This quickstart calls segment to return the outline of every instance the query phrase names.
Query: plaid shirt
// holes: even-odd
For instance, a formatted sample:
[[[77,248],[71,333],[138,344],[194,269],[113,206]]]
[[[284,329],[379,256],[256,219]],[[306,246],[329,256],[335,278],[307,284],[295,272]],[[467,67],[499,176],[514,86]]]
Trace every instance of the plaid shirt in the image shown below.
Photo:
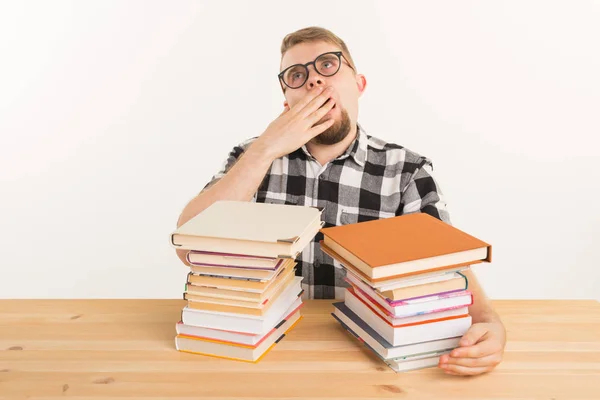
[[[274,161],[254,196],[253,201],[271,203],[325,207],[322,216],[326,227],[342,225],[418,212],[424,212],[450,224],[450,221],[443,195],[432,174],[432,161],[397,144],[389,143],[369,135],[357,123],[357,137],[343,154],[321,167],[304,146],[293,152]],[[338,262],[321,251],[319,243],[323,236],[319,232],[298,257],[296,275],[303,276],[304,298],[327,299],[343,299],[343,289],[349,285],[344,281],[345,271]],[[245,141],[232,149],[220,171],[214,175],[203,191],[226,174],[240,156],[257,137]]]

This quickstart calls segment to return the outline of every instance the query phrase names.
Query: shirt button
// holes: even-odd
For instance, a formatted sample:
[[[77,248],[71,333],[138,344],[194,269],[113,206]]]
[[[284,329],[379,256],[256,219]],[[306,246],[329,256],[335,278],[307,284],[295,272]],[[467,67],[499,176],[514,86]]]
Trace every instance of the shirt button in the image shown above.
[[[315,260],[314,263],[314,267],[317,268],[320,266],[320,262],[317,260]]]

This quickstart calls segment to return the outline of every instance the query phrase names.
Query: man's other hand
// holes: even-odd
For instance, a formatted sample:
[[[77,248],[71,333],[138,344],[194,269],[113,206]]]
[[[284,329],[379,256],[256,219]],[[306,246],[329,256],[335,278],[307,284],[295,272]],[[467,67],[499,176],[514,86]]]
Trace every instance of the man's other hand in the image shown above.
[[[476,375],[488,372],[495,368],[502,361],[506,338],[506,333],[503,324],[499,322],[493,322],[489,323],[478,323],[472,324],[468,331],[464,334],[459,343],[459,347],[455,348],[450,354],[445,354],[440,357],[439,366],[447,373],[453,375]]]

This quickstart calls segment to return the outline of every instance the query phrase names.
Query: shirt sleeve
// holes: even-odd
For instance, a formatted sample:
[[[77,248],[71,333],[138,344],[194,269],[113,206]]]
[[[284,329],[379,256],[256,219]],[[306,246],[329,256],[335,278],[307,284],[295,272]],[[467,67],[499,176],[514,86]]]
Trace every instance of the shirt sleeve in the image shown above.
[[[426,213],[451,225],[451,222],[445,199],[441,189],[433,174],[433,168],[431,162],[426,158],[413,174],[409,182],[401,192],[402,199],[401,200],[401,214],[407,214],[419,212]]]
[[[227,155],[220,168],[211,178],[208,183],[206,183],[200,193],[204,192],[211,187],[227,174],[254,140],[256,138],[252,138],[244,142],[233,147],[231,151]],[[256,193],[251,201],[256,201]]]

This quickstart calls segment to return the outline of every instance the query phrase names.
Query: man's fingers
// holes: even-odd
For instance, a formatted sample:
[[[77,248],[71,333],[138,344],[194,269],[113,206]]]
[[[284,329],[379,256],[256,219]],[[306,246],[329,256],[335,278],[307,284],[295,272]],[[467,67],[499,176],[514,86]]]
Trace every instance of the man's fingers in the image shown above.
[[[307,131],[308,136],[306,141],[308,142],[309,140],[325,131],[328,128],[333,125],[335,119],[331,118],[324,121],[324,122],[314,126]]]
[[[451,352],[449,356],[455,358],[478,358],[487,356],[502,351],[502,346],[496,340],[484,340],[473,346],[460,347],[456,348]]]
[[[486,367],[467,367],[459,365],[453,364],[446,364],[442,369],[447,373],[453,375],[476,375],[491,371],[493,367],[492,366]]]
[[[326,89],[314,98],[303,108],[299,112],[302,118],[306,118],[322,107],[325,102],[329,99],[331,95],[331,91]]]
[[[323,107],[317,109],[317,110],[307,117],[306,121],[308,124],[308,126],[312,126],[323,118],[335,105],[335,100],[331,99],[326,103],[322,106]]]
[[[488,331],[487,327],[483,324],[473,324],[462,337],[459,344],[461,346],[471,346],[477,343]]]
[[[458,358],[450,357],[443,363],[440,365],[455,365],[472,368],[479,367],[491,367],[495,366],[499,364],[501,360],[501,354],[497,353],[478,358]]]
[[[319,97],[323,92],[325,88],[321,86],[319,86],[319,87],[313,90],[308,93],[296,104],[293,106],[292,111],[297,114],[301,112],[313,101]]]

